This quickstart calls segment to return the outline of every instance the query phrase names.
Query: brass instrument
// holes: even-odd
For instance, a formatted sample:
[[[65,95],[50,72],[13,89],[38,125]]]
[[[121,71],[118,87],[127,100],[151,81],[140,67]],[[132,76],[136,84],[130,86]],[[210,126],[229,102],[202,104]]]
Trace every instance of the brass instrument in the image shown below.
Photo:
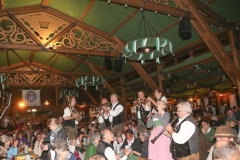
[[[145,104],[149,102],[151,102],[146,98],[142,99],[141,98],[139,102],[139,100],[136,101],[135,106],[139,106],[141,104]]]
[[[101,110],[101,107],[104,106],[110,107],[111,105],[111,103],[109,102],[107,102],[100,105],[96,106],[95,105],[92,109],[92,114],[96,116],[97,116],[99,110]]]
[[[66,97],[68,101],[68,104],[70,105],[68,105],[70,113],[73,117],[74,114],[78,114],[79,115],[75,118],[78,122],[79,121],[83,118],[82,117],[78,112],[77,109],[73,106],[71,106],[71,99],[75,97],[70,96],[66,96]]]

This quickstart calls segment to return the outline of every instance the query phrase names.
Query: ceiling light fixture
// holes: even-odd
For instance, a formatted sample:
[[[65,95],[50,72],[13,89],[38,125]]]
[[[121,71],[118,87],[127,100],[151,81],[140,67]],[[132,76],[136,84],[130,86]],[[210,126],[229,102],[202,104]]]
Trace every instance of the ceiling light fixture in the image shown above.
[[[153,26],[146,17],[144,7],[142,9],[141,7],[142,13],[142,17],[138,27],[137,31],[133,40],[129,42],[124,46],[123,53],[123,57],[127,58],[133,61],[141,61],[142,64],[144,64],[146,59],[147,60],[151,60],[155,59],[156,63],[160,64],[160,62],[159,58],[166,56],[173,52],[173,48],[172,43],[168,40],[159,35],[156,31]],[[144,36],[143,38],[139,38],[139,34],[142,27],[143,25]],[[147,0],[143,0],[145,6]],[[149,37],[146,35],[148,34],[152,35]],[[154,37],[153,33],[155,33],[156,37]]]

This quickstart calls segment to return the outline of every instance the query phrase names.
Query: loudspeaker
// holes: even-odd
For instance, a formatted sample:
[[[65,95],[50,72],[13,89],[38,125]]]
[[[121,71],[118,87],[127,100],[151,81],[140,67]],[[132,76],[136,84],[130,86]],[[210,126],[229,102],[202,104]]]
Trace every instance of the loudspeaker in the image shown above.
[[[113,66],[112,61],[110,57],[106,57],[104,61],[104,63],[107,71],[108,70],[112,70],[113,68]]]
[[[192,36],[192,27],[191,23],[189,19],[183,19],[179,24],[179,33],[178,33],[182,40],[186,40],[191,38]]]
[[[123,63],[122,59],[116,59],[116,60],[114,64],[114,70],[118,72],[121,72],[122,71]]]

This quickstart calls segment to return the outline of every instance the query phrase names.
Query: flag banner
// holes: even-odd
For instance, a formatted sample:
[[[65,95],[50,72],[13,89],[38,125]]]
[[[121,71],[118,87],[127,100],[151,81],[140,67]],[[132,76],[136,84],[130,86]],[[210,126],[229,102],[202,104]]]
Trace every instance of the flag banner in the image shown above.
[[[22,100],[26,107],[27,106],[41,106],[40,94],[40,90],[26,90],[22,89]]]

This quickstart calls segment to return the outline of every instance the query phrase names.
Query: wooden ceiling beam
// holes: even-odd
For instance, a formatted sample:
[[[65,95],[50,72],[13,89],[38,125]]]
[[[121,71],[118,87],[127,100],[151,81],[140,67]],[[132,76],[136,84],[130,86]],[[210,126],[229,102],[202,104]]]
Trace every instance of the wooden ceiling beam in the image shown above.
[[[124,5],[127,4],[129,6],[136,7],[134,8],[139,8],[139,9],[144,7],[147,10],[155,12],[156,10],[159,13],[166,14],[166,15],[170,14],[170,15],[178,18],[183,17],[184,17],[184,10],[182,9],[176,8],[166,5],[164,5],[159,3],[147,1],[146,2],[145,6],[143,2],[144,1],[134,0],[127,0],[129,1],[123,0],[111,0],[111,2]],[[220,26],[219,22],[218,24],[213,18],[208,17],[204,17],[206,21],[210,24],[217,26]],[[231,25],[232,24],[227,23],[225,24],[221,24],[224,27]],[[191,14],[191,19],[196,20],[195,16]]]
[[[4,5],[4,0],[1,0],[1,9],[4,10],[5,4]]]
[[[57,42],[59,40],[76,25],[77,21],[71,24],[63,30],[57,34],[44,44],[44,47],[48,46],[50,44],[55,44],[55,42]],[[51,46],[52,48],[52,45]]]
[[[194,3],[190,0],[186,0],[184,1],[182,0],[189,8],[190,9],[192,14],[196,17],[197,21],[191,21],[191,22],[208,47],[217,60],[224,70],[234,85],[236,86],[236,80],[239,80],[240,82],[240,71],[236,66],[230,57],[227,53],[222,45],[216,36],[210,28],[207,23],[203,18],[201,14],[198,11]]]
[[[47,7],[49,2],[49,0],[42,0],[42,5],[41,3],[42,7]]]
[[[93,5],[95,1],[96,0],[91,0],[90,4],[88,6],[79,20],[79,22],[82,22],[85,17]]]
[[[122,27],[133,17],[141,10],[138,8],[136,9],[126,18],[110,33],[110,36],[112,36]]]
[[[23,62],[19,62],[14,64],[13,64],[10,66],[6,66],[0,67],[1,70],[13,70],[19,68],[24,67],[27,65]],[[28,63],[28,61],[25,62]]]
[[[29,70],[30,71],[26,70],[11,70],[1,69],[0,67],[0,72],[3,73],[14,73],[29,74],[46,74],[57,75],[61,75],[76,76],[86,76],[90,74],[87,72],[65,72],[61,71],[63,72],[57,71],[59,72],[55,71],[38,71],[34,72]]]
[[[9,18],[10,18],[24,31],[35,43],[43,48],[42,44],[28,29],[15,17],[16,16],[11,13],[12,12],[6,11],[8,14]]]
[[[76,56],[70,55],[66,56],[68,55],[61,55],[63,56],[71,59],[84,64],[87,65],[89,65],[89,62],[87,60],[83,60],[80,58]],[[105,72],[109,74],[118,74],[115,72],[110,70],[106,70],[105,68],[99,65],[91,63],[95,68]]]
[[[90,25],[83,22],[79,22],[76,24],[79,28],[80,27],[102,37],[112,42],[114,42],[116,41],[112,38],[114,37],[109,36],[109,34]],[[74,18],[59,11],[50,7],[49,6],[47,10],[45,10],[45,11],[62,19],[67,21],[71,23],[73,23],[79,20],[75,18]]]
[[[153,92],[157,89],[158,89],[158,87],[148,74],[146,72],[142,66],[138,63],[136,62],[131,62],[130,60],[130,63],[132,66],[141,77],[143,79]]]
[[[8,66],[11,66],[10,61],[10,57],[9,52],[10,51],[6,50],[6,54],[7,58]]]
[[[57,54],[57,55],[54,60],[50,67],[51,69],[53,66],[56,62],[60,55],[61,54]]]
[[[34,57],[35,51],[31,51],[29,58],[29,62],[31,63],[32,62]]]
[[[8,16],[8,12],[7,14],[6,10],[10,12],[10,13],[14,15],[17,14],[22,14],[35,12],[39,12],[45,10],[40,6],[42,5],[35,5],[31,6],[26,6],[20,7],[8,8],[1,12],[0,13],[0,17],[4,16]]]
[[[209,16],[215,19],[216,20],[220,21],[224,23],[228,22],[226,21],[228,20],[224,18],[215,12],[206,5],[201,2],[198,0],[193,0],[193,1],[197,8]]]
[[[46,52],[50,51],[49,52],[66,53],[78,55],[84,55],[97,56],[101,56],[105,57],[107,54],[107,52],[105,51],[98,51],[88,50],[80,49],[62,48],[58,48],[51,50],[52,49],[48,49],[44,50]],[[0,48],[5,49],[13,49],[26,50],[43,51],[43,50],[44,49],[40,46],[35,45],[17,44],[0,42]],[[112,57],[119,57],[119,52],[109,52],[109,56]]]
[[[160,31],[156,34],[154,36],[160,35],[169,30],[175,26],[178,25],[181,20],[178,20],[168,26],[162,30]]]
[[[79,67],[82,63],[80,62],[78,62],[75,67],[71,69],[71,73],[72,72]],[[84,62],[88,57],[89,56],[85,56],[83,59]]]
[[[94,105],[98,105],[99,104],[91,94],[86,90],[85,91],[85,87],[81,87],[81,89],[84,91],[94,104]]]
[[[16,50],[11,50],[24,64],[25,62],[25,65],[29,67],[33,72],[35,71],[29,64],[24,61],[20,55],[16,52],[14,51]]]
[[[111,86],[107,81],[104,81],[105,89],[106,87],[108,91],[112,94],[117,94],[117,93]],[[95,68],[90,62],[89,65],[89,66],[92,72],[96,75],[100,77],[104,78]],[[122,104],[124,104],[124,102],[122,98],[120,97],[118,97],[119,102]]]
[[[56,52],[55,54],[51,56],[48,60],[43,63],[37,70],[38,71],[47,63],[53,58],[56,56]]]

